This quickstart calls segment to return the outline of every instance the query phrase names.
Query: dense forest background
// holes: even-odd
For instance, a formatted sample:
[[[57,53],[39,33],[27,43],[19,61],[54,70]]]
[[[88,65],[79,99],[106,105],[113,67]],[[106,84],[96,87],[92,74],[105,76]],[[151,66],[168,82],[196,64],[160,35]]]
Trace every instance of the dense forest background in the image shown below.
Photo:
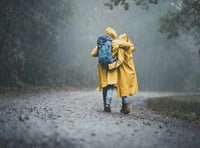
[[[89,0],[85,1],[79,0],[42,0],[38,1],[32,0],[0,0],[0,8],[0,88],[17,88],[21,89],[32,86],[38,87],[39,86],[62,87],[69,86],[94,88],[97,84],[97,59],[90,56],[90,52],[95,46],[98,35],[104,32],[105,27],[110,26],[114,28],[119,35],[125,32],[132,40],[137,48],[134,54],[134,60],[139,83],[140,90],[155,91],[200,91],[200,61],[199,30],[200,26],[199,19],[199,11],[200,3],[195,0],[170,0],[162,1],[140,0],[125,1],[115,0],[101,0],[103,1]]]

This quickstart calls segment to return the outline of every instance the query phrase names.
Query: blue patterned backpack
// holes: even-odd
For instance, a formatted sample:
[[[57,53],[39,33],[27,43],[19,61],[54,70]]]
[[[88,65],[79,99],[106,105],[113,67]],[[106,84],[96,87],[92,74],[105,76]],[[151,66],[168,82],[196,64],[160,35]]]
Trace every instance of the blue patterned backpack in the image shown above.
[[[117,58],[113,58],[112,55],[112,39],[109,35],[103,34],[104,35],[100,35],[97,40],[98,54],[99,63],[103,66],[106,66],[107,68],[108,64],[109,64],[117,60],[115,59]]]

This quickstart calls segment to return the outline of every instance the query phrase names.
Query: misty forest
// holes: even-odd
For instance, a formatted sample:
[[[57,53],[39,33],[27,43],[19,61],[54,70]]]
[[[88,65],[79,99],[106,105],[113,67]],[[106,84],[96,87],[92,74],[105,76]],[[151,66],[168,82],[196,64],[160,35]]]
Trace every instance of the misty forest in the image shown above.
[[[125,33],[131,38],[137,50],[133,53],[140,90],[153,91],[200,91],[200,27],[200,5],[198,0],[168,0],[164,1],[158,0],[105,0],[101,1],[89,0],[85,1],[77,0],[50,0],[46,1],[22,0],[2,0],[0,12],[0,62],[0,88],[14,88],[23,89],[31,86],[35,87],[39,86],[62,87],[69,86],[94,88],[97,84],[97,73],[96,71],[97,59],[91,57],[90,52],[96,45],[97,37],[102,34],[107,26],[111,26],[117,31],[118,35]]]
[[[0,124],[0,148],[7,148],[128,148],[132,147],[137,148],[199,148],[200,144],[200,0],[66,0],[0,0]],[[111,63],[103,66],[100,60],[102,48],[106,53],[110,50]],[[99,40],[99,36],[107,37],[106,42]]]

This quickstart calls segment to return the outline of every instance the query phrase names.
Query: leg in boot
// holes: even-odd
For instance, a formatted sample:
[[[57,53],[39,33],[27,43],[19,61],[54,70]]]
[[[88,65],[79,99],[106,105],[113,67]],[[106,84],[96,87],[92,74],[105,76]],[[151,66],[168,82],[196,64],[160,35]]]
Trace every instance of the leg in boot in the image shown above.
[[[126,114],[130,113],[130,106],[128,102],[128,97],[127,96],[123,96],[122,99],[122,107],[120,111],[122,113]]]
[[[106,105],[104,105],[104,111],[109,112],[111,112],[111,106],[110,106],[112,99],[113,95],[114,87],[113,85],[109,85],[105,88],[107,88],[106,95]]]
[[[102,92],[103,98],[104,110],[105,112],[106,101],[107,89],[107,87],[104,87]]]

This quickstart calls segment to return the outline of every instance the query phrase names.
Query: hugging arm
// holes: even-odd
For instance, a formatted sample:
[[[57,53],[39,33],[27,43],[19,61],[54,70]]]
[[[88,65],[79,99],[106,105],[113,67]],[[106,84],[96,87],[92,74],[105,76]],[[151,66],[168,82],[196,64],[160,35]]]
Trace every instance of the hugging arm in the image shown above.
[[[124,61],[124,50],[121,48],[120,47],[117,55],[117,60],[114,62],[110,64],[108,64],[108,68],[109,70],[113,70],[119,67]]]
[[[133,43],[131,42],[129,42],[121,40],[117,40],[113,41],[114,48],[115,47],[121,48],[125,50],[129,50],[131,48],[135,48]]]

